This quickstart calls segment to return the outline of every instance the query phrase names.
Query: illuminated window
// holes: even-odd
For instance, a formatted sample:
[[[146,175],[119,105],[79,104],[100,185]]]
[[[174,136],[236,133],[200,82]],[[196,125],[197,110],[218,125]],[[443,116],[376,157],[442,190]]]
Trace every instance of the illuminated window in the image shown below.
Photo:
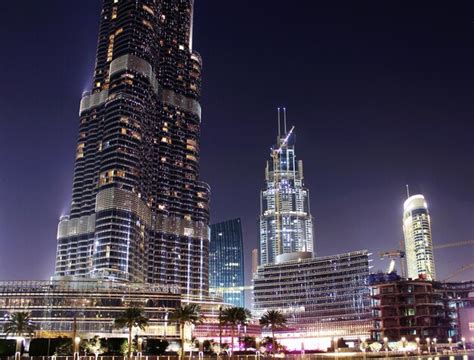
[[[77,147],[76,155],[76,159],[79,159],[84,157],[84,151],[85,143],[79,143]]]
[[[152,30],[153,30],[153,26],[152,25],[149,21],[145,20],[142,21],[145,26]]]
[[[110,34],[108,47],[107,54],[107,61],[111,61],[113,56],[113,52],[114,44],[115,35],[112,34],[111,36]]]
[[[142,8],[146,11],[152,15],[154,15],[154,11],[149,7],[147,5],[143,5],[143,6]]]

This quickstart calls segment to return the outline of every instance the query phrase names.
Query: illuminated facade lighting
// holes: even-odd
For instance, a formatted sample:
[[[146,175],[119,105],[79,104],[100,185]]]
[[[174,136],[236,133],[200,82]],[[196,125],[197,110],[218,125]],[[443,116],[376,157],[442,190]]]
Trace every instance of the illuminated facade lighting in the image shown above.
[[[223,297],[224,303],[231,304],[238,307],[244,307],[244,294],[243,290],[244,282],[244,266],[243,243],[241,219],[234,219],[211,225],[211,237],[209,259],[209,270],[210,290],[215,292]]]
[[[279,255],[296,252],[313,252],[313,223],[310,211],[309,190],[304,187],[303,176],[303,161],[296,161],[293,128],[290,132],[286,132],[286,111],[285,109],[284,130],[281,134],[279,118],[279,134],[277,140],[277,144],[271,151],[272,160],[267,163],[265,174],[266,187],[261,193],[260,228],[260,264],[269,264],[274,263]]]
[[[404,203],[403,224],[404,237],[408,278],[415,279],[421,277],[428,280],[436,280],[435,264],[434,259],[432,239],[431,228],[431,220],[426,201],[423,195],[415,195],[408,198]]]
[[[84,94],[80,107],[79,141],[77,147],[72,200],[70,214],[59,221],[55,278],[72,277],[89,277],[108,280],[177,285],[183,294],[205,296],[208,292],[209,210],[209,186],[199,181],[199,145],[201,114],[200,98],[201,80],[201,57],[191,49],[193,0],[160,0],[122,1],[104,0],[101,15],[97,53],[92,90]]]
[[[287,327],[276,335],[279,342],[289,338],[307,339],[317,339],[321,346],[327,343],[327,339],[334,337],[349,339],[365,338],[369,336],[373,323],[370,304],[370,292],[368,287],[369,265],[369,253],[365,250],[356,252],[313,258],[310,253],[302,253],[286,254],[280,257],[283,261],[276,264],[260,265],[253,280],[254,284],[253,297],[253,314],[258,317],[267,311],[274,310],[282,312],[287,318]],[[305,348],[309,350],[309,342],[305,343]]]

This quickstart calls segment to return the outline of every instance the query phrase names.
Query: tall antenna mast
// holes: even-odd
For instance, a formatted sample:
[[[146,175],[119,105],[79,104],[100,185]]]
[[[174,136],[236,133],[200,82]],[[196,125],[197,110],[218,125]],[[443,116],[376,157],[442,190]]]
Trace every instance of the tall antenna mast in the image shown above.
[[[407,198],[411,197],[410,196],[409,186],[407,183],[406,186]]]
[[[281,126],[280,111],[280,107],[277,108],[278,112],[278,137],[280,140],[281,134]]]
[[[284,118],[284,126],[285,136],[287,133],[287,118],[286,107],[283,108]]]

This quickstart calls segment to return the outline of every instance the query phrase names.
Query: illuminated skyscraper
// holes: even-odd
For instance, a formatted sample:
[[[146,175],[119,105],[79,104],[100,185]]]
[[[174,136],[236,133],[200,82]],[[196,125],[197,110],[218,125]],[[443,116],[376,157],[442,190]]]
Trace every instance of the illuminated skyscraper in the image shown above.
[[[224,302],[240,307],[244,307],[244,296],[243,289],[238,289],[244,286],[244,267],[243,244],[242,228],[240,219],[235,219],[211,225],[211,237],[209,257],[209,268],[210,272],[209,277],[211,290],[215,290],[223,295]]]
[[[275,262],[277,256],[284,254],[298,252],[313,252],[313,228],[308,189],[304,187],[303,178],[303,161],[296,161],[293,128],[287,133],[286,122],[286,110],[283,109],[284,120],[281,126],[279,109],[279,128],[276,146],[271,151],[272,160],[267,163],[265,173],[266,187],[261,194],[260,231],[260,264],[270,264]]]
[[[435,280],[436,278],[431,229],[431,222],[427,204],[423,195],[415,195],[408,198],[404,204],[403,225],[406,257],[407,269],[407,274],[409,278],[416,279],[420,276],[430,280]]]
[[[193,0],[104,0],[100,17],[99,41],[92,87],[81,99],[79,133],[77,145],[72,201],[70,214],[61,218],[58,229],[58,240],[55,277],[91,277],[103,279],[166,284],[179,286],[183,294],[204,295],[208,293],[209,207],[209,186],[199,181],[199,146],[201,115],[200,97],[201,85],[201,58],[192,48]]]

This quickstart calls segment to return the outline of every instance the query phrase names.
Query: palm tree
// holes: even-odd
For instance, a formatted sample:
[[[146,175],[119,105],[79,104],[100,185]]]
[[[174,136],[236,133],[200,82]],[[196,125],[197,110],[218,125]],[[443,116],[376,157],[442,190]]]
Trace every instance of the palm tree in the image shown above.
[[[251,317],[251,314],[249,310],[242,307],[230,307],[222,311],[221,320],[223,324],[231,326],[231,351],[233,350],[234,344],[235,328],[239,325],[246,325]]]
[[[19,337],[26,335],[30,337],[34,332],[34,327],[31,322],[31,312],[17,312],[10,315],[8,322],[4,326],[4,332],[6,336],[11,335]],[[16,352],[20,352],[21,348],[20,347],[21,342],[17,340],[16,348]]]
[[[276,343],[274,331],[278,329],[284,328],[287,321],[285,317],[281,312],[274,310],[268,310],[260,319],[260,326],[270,328],[272,333],[272,352],[274,353],[276,349]]]
[[[140,307],[131,306],[124,311],[119,317],[115,319],[114,323],[114,327],[118,329],[128,328],[129,333],[128,336],[128,357],[131,358],[132,348],[132,335],[133,327],[136,327],[144,331],[148,324],[148,319],[144,315],[144,310]]]
[[[199,304],[188,304],[183,306],[177,307],[170,315],[170,320],[178,323],[180,331],[180,338],[182,343],[180,353],[180,358],[184,357],[184,345],[185,341],[184,336],[184,331],[185,325],[196,325],[202,323],[204,318],[201,314],[201,310]]]

